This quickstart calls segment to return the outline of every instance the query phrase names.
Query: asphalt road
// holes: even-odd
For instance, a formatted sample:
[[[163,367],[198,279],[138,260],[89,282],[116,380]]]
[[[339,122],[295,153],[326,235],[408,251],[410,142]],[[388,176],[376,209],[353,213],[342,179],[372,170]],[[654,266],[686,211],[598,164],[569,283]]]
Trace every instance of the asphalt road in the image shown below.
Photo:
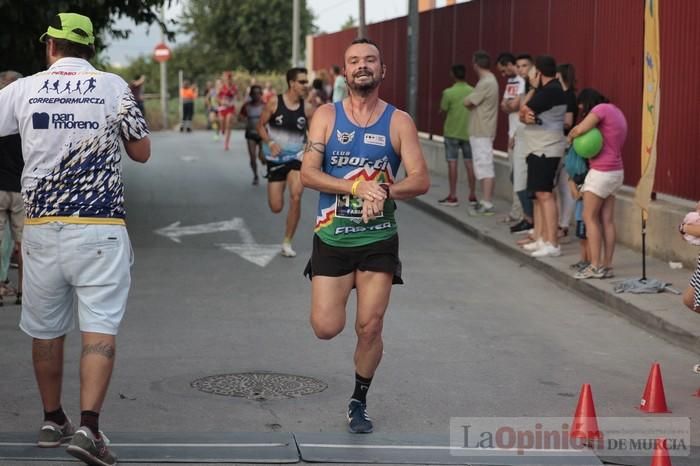
[[[302,272],[310,253],[317,192],[305,191],[302,217],[294,243],[298,256],[290,260],[275,253],[284,233],[284,215],[272,215],[267,206],[265,180],[253,187],[241,132],[236,133],[229,153],[207,133],[162,133],[153,135],[153,158],[145,165],[124,161],[129,231],[136,256],[129,306],[118,340],[117,365],[100,423],[107,432],[215,433],[220,432],[345,432],[344,411],[353,387],[353,311],[346,330],[332,341],[317,341],[308,323],[310,286]],[[451,417],[572,417],[582,383],[592,384],[598,417],[646,417],[637,408],[652,361],[661,362],[667,398],[675,416],[699,416],[700,400],[690,395],[700,387],[700,378],[690,373],[697,357],[649,334],[408,205],[400,203],[398,216],[405,286],[395,287],[385,322],[385,355],[367,397],[377,433],[447,434]],[[31,367],[30,340],[18,329],[19,307],[0,307],[0,421],[0,432],[31,432],[40,426],[41,409]],[[243,372],[273,372],[311,377],[328,385],[322,392],[291,399],[258,401],[201,392],[190,383],[206,376]],[[73,418],[78,418],[78,333],[68,337],[64,387],[64,407]],[[184,233],[176,240],[155,232],[171,225],[170,234]],[[692,421],[693,440],[700,434],[696,418]]]

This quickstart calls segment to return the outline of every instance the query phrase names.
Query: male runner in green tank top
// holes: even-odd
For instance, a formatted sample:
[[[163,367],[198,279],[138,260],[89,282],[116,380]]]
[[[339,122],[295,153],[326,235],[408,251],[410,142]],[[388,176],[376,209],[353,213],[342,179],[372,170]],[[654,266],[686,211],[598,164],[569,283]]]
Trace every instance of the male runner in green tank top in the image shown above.
[[[371,433],[374,427],[366,412],[366,394],[382,355],[382,326],[393,283],[401,283],[393,199],[409,199],[428,191],[430,180],[414,123],[410,116],[379,99],[378,89],[386,71],[377,45],[366,39],[356,39],[345,52],[345,73],[349,94],[343,101],[319,107],[312,122],[301,171],[301,180],[305,186],[321,192],[314,241],[314,249],[307,271],[312,278],[311,326],[319,339],[331,339],[343,330],[346,320],[346,304],[352,288],[357,289],[357,309],[355,327],[357,338],[355,357],[356,384],[348,408],[349,431],[356,433]],[[400,161],[404,163],[406,176],[399,181],[395,179]]]

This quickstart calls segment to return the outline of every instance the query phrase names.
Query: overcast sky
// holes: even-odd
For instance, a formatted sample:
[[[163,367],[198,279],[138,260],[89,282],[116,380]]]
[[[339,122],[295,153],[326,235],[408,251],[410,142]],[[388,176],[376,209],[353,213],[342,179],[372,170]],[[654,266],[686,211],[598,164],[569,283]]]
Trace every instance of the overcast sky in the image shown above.
[[[150,55],[154,47],[160,40],[160,32],[157,26],[136,25],[129,19],[119,19],[116,28],[132,30],[130,38],[123,40],[107,39],[109,45],[104,53],[110,63],[117,65],[126,65],[132,59],[142,55]],[[307,0],[307,4],[314,13],[316,18],[315,22],[321,32],[337,32],[349,16],[358,17],[358,0]],[[366,20],[368,24],[374,23],[401,16],[406,16],[408,9],[408,0],[370,0],[366,2]],[[177,18],[181,14],[185,0],[175,0],[172,5],[166,12],[166,19]],[[446,0],[436,0],[436,7],[444,6]],[[182,42],[185,38],[179,36],[174,43]],[[264,8],[266,0],[258,0]],[[460,3],[467,0],[457,0]]]

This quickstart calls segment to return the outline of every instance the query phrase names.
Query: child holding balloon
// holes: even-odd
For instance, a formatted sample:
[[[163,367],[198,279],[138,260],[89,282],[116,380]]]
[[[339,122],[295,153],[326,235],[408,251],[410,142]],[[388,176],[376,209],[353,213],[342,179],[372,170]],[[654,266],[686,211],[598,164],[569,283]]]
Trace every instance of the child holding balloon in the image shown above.
[[[573,276],[578,279],[607,278],[613,277],[612,264],[616,238],[614,219],[615,195],[623,183],[624,174],[622,151],[627,135],[627,121],[621,110],[595,89],[588,88],[581,91],[577,100],[583,120],[569,132],[568,137],[580,155],[589,159],[589,170],[581,190],[583,194],[583,216],[585,224],[591,264]],[[596,138],[598,132],[593,129],[598,129],[602,138]]]

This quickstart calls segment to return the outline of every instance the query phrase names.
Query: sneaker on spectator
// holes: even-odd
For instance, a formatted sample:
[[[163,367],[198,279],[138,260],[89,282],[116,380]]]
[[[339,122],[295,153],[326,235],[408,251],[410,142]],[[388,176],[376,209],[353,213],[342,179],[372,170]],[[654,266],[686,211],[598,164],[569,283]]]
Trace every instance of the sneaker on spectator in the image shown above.
[[[455,197],[446,196],[445,198],[438,200],[438,204],[445,206],[454,207],[458,206],[459,204],[458,199]]]
[[[579,261],[569,266],[570,269],[578,271],[581,271],[590,265],[590,261],[579,260]]]
[[[58,447],[63,443],[71,440],[74,434],[75,429],[69,418],[68,417],[63,425],[59,425],[51,421],[44,421],[40,429],[37,442],[37,446],[43,448],[53,448]]]
[[[478,205],[475,210],[474,209],[475,214],[485,216],[493,216],[495,213],[495,208],[492,204],[490,207],[486,207],[483,203],[478,203]]]
[[[532,252],[531,255],[533,257],[557,257],[561,255],[561,250],[560,246],[555,246],[548,242],[545,242],[542,247]]]
[[[522,246],[523,249],[530,252],[533,252],[537,250],[542,248],[544,246],[544,242],[541,238],[526,244]]]
[[[109,441],[105,435],[100,430],[100,439],[96,438],[88,427],[80,427],[75,433],[69,445],[66,450],[69,454],[92,466],[112,466],[117,464],[117,458],[108,448]]]
[[[373,430],[373,425],[371,420],[366,411],[366,404],[355,399],[351,399],[348,408],[347,418],[348,420],[348,428],[351,433],[371,433]]]
[[[582,270],[574,274],[574,279],[586,279],[595,278],[599,279],[604,278],[605,274],[605,267],[594,267],[593,265],[589,265],[589,266]]]
[[[614,272],[612,267],[603,267],[604,269],[604,276],[601,278],[607,279],[614,278]]]
[[[515,224],[519,223],[523,219],[520,217],[515,217],[510,213],[501,219],[502,223]]]
[[[513,233],[518,233],[525,232],[533,228],[533,224],[526,219],[522,219],[520,222],[510,227],[510,232]]]
[[[479,202],[477,198],[474,196],[470,196],[469,199],[469,203],[471,207],[476,208],[479,206]]]

